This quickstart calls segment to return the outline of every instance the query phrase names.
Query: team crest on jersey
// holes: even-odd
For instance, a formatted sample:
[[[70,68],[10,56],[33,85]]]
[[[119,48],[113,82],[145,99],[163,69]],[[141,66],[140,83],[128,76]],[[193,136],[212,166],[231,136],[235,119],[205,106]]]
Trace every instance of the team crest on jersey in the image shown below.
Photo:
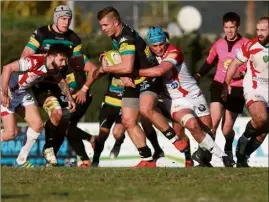
[[[269,56],[268,55],[264,55],[266,56],[263,56],[263,60],[266,64],[269,60]]]

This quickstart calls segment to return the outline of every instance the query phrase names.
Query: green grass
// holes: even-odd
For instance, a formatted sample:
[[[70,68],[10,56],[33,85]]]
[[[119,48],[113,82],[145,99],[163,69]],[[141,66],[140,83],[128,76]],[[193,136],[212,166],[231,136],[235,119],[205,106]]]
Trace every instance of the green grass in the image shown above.
[[[86,202],[90,201],[103,202],[189,202],[268,202],[268,168],[249,168],[244,169],[234,168],[193,168],[189,169],[181,168],[160,168],[152,169],[116,168],[95,168],[90,169],[68,168],[35,168],[31,169],[2,167],[1,172],[2,188],[2,202],[20,201],[31,202],[68,202],[72,201],[76,202],[81,201]]]

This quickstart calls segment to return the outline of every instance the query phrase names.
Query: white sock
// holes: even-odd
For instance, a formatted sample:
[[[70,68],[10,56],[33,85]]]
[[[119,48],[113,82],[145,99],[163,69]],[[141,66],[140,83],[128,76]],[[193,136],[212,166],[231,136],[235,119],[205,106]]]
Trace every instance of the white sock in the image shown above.
[[[27,158],[32,148],[40,134],[40,133],[35,132],[34,130],[29,127],[28,128],[28,129],[26,133],[27,138],[26,141],[25,145],[21,148],[20,152],[16,160],[18,164],[22,164],[26,162],[27,160]]]
[[[220,158],[223,156],[227,156],[219,147],[214,141],[209,134],[206,134],[205,138],[202,141],[199,145],[200,145],[200,147],[205,149],[209,151],[214,155]]]

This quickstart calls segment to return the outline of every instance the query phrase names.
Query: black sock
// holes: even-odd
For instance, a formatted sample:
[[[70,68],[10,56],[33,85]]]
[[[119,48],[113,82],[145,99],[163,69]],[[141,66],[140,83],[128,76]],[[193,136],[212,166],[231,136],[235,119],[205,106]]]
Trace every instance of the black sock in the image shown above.
[[[263,143],[261,142],[260,142],[255,138],[257,137],[252,137],[248,143],[247,142],[246,151],[246,155],[249,156]]]
[[[95,142],[94,151],[93,162],[95,162],[99,163],[99,161],[102,151],[103,151],[105,142],[108,137],[108,134],[98,134],[100,135],[96,137]]]
[[[53,147],[53,143],[55,135],[56,135],[58,126],[56,126],[52,123],[50,119],[46,122],[45,127],[45,137],[46,143],[45,141],[44,149],[51,148],[49,147]]]
[[[172,127],[169,127],[168,130],[162,132],[165,136],[166,138],[170,140],[176,136],[176,134]]]
[[[74,139],[81,140],[85,140],[90,141],[92,137],[92,135],[84,131],[78,127],[77,128],[77,123],[70,123],[69,127],[68,128],[68,132],[69,136],[73,138]]]
[[[251,121],[249,121],[246,126],[245,132],[242,134],[247,138],[255,137],[261,134],[261,132],[253,127],[251,123]]]
[[[151,151],[147,145],[145,147],[139,148],[138,149],[139,154],[142,159],[148,158],[152,157],[151,152]],[[148,161],[154,161],[152,159]]]
[[[190,146],[189,139],[188,141],[188,145],[184,153],[185,157],[185,160],[192,160]]]
[[[68,138],[69,143],[76,153],[80,158],[82,161],[87,160],[89,160],[89,158],[85,150],[85,147],[82,141],[83,140],[78,140],[71,137],[67,135],[67,140]]]
[[[224,136],[226,140],[225,147],[224,146],[224,151],[232,151],[232,144],[234,139],[235,133],[232,129],[232,132],[229,134],[225,136]]]
[[[62,119],[58,127],[57,128],[57,132],[55,137],[54,138],[53,143],[53,147],[55,155],[57,154],[66,136],[68,120]]]
[[[145,134],[146,136],[148,140],[149,140],[153,147],[155,152],[158,151],[162,151],[162,150],[158,142],[156,131],[153,129],[149,135],[146,131]]]

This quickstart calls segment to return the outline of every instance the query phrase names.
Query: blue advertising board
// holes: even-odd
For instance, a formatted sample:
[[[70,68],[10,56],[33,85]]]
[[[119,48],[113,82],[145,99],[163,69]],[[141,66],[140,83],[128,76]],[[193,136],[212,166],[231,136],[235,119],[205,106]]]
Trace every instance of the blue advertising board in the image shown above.
[[[12,166],[14,163],[24,143],[26,136],[26,131],[28,127],[24,124],[19,124],[21,125],[18,125],[19,134],[18,135],[15,139],[4,142],[1,143],[1,165],[4,166],[2,165]],[[42,153],[44,144],[45,144],[45,139],[44,130],[43,130],[33,147],[29,155],[28,160],[36,166],[43,166],[46,164],[46,160],[44,158]],[[62,145],[57,154],[58,165],[61,166],[70,166],[72,161],[73,163],[76,158],[76,155],[73,150],[69,147],[66,137]]]

